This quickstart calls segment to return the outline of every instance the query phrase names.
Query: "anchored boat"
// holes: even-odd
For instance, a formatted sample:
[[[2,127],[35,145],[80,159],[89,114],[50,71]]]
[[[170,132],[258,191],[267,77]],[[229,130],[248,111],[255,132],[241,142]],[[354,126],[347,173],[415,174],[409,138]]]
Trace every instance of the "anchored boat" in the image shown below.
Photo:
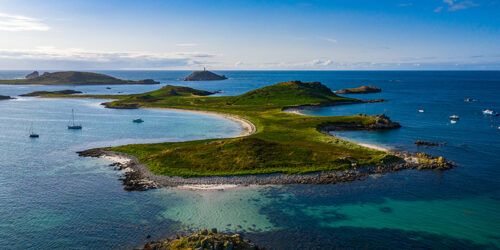
[[[68,128],[69,129],[77,130],[82,129],[82,125],[80,124],[76,124],[75,122],[74,115],[74,111],[72,108],[72,121],[69,123]]]
[[[449,117],[451,120],[455,120],[455,121],[460,119],[458,115],[453,115]]]
[[[492,110],[486,109],[487,110],[483,110],[482,113],[485,115],[492,116],[496,116],[500,115],[496,112]]]
[[[134,119],[133,122],[136,123],[141,123],[145,121],[140,118],[137,119]]]
[[[30,129],[29,133],[29,137],[32,138],[38,138],[39,136],[39,134],[35,133],[33,129],[33,125],[32,123]]]

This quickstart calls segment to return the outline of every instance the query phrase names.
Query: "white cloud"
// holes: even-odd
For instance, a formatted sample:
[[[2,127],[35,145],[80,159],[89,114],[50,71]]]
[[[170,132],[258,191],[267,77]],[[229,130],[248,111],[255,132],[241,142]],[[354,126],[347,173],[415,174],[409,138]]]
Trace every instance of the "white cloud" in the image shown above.
[[[440,6],[438,7],[435,9],[434,8],[434,12],[438,13],[439,11],[440,13],[443,8],[443,6]]]
[[[47,25],[43,23],[39,20],[34,18],[24,16],[7,14],[5,13],[0,13],[0,30],[7,31],[46,31],[50,29]]]
[[[176,46],[183,47],[195,47],[200,45],[196,43],[178,43],[180,44],[176,44]]]
[[[470,0],[459,1],[455,0],[443,0],[443,4],[444,3],[449,6],[446,9],[449,11],[454,11],[471,8],[472,7],[476,7],[480,5]],[[435,8],[434,12],[440,12],[444,7],[442,6]]]
[[[161,68],[178,67],[195,66],[206,62],[205,60],[215,57],[216,55],[207,53],[197,52],[183,52],[161,53],[139,52],[123,52],[117,51],[113,52],[91,51],[77,48],[61,49],[53,47],[36,47],[38,48],[27,50],[0,50],[0,64],[9,65],[10,62],[16,65],[29,65],[24,67],[29,68],[33,67],[40,68],[46,67],[62,69],[79,67],[88,68]]]
[[[403,7],[413,6],[412,5],[414,4],[411,2],[407,3],[404,3],[398,4],[398,6]]]
[[[326,38],[322,38],[325,40],[333,43],[337,43],[337,40],[332,38],[324,37]]]

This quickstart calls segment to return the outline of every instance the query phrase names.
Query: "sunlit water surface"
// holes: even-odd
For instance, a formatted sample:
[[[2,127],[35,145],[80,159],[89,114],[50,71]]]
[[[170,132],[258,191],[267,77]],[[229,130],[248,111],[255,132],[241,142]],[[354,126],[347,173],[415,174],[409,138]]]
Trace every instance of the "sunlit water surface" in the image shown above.
[[[107,100],[21,98],[0,102],[0,246],[8,248],[135,248],[147,241],[147,233],[153,239],[185,233],[202,228],[215,227],[224,232],[243,232],[245,236],[269,248],[371,248],[375,246],[393,248],[500,248],[500,156],[499,118],[485,117],[480,112],[486,108],[500,110],[500,72],[321,72],[239,71],[217,72],[230,77],[225,81],[203,82],[184,82],[179,80],[190,72],[182,71],[102,71],[117,77],[132,79],[154,78],[162,85],[138,85],[99,86],[0,86],[0,94],[13,96],[37,90],[74,89],[96,94],[139,93],[156,89],[166,84],[183,85],[212,91],[223,90],[222,95],[234,95],[277,82],[291,80],[320,81],[332,89],[371,85],[382,87],[383,93],[351,96],[364,99],[389,99],[384,103],[348,105],[304,111],[307,115],[343,115],[363,113],[372,114],[384,113],[404,126],[398,130],[378,132],[342,132],[335,135],[353,140],[408,151],[421,151],[443,156],[460,164],[458,168],[446,172],[424,171],[407,171],[371,177],[362,181],[332,185],[304,185],[244,187],[222,191],[196,191],[173,189],[161,189],[144,192],[125,192],[118,180],[121,173],[112,169],[106,160],[77,157],[76,151],[96,147],[135,143],[188,140],[237,136],[242,129],[237,123],[213,116],[160,110],[119,110],[105,109],[99,104]],[[71,108],[75,110],[77,119],[85,127],[80,132],[65,129],[71,114]],[[415,140],[446,142],[445,146],[425,148],[413,146]],[[2,71],[0,78],[22,77],[26,71]],[[31,124],[41,138],[31,140],[27,135]],[[461,116],[458,123],[452,125],[447,117],[454,114]],[[132,119],[140,117],[146,121],[141,124],[132,123]],[[477,102],[463,102],[463,98],[476,98]]]

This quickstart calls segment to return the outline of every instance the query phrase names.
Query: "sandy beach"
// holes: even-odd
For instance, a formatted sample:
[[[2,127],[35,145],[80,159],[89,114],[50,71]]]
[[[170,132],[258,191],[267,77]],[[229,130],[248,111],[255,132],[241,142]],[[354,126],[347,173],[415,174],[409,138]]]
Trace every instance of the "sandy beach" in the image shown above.
[[[247,136],[253,134],[257,131],[255,125],[249,121],[245,119],[235,115],[226,114],[217,112],[205,111],[195,110],[185,109],[171,108],[149,107],[139,107],[142,109],[154,109],[167,110],[178,111],[194,113],[211,115],[220,117],[232,120],[238,123],[242,126],[243,130],[242,131],[238,137],[242,137]]]

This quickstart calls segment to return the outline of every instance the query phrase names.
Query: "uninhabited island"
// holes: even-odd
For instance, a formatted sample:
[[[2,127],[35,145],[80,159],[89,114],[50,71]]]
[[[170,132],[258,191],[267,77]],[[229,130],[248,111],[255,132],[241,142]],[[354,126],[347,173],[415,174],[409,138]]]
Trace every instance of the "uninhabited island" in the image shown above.
[[[0,100],[4,100],[15,99],[15,98],[9,96],[1,95],[0,96]]]
[[[106,95],[53,95],[49,97],[57,97],[117,99],[105,105],[109,108],[153,108],[194,112],[220,116],[237,121],[245,128],[242,136],[231,138],[145,144],[136,144],[86,150],[77,153],[82,156],[107,158],[116,162],[112,165],[117,169],[127,169],[122,180],[126,190],[145,190],[153,188],[174,186],[189,187],[204,185],[298,184],[323,184],[359,180],[372,174],[398,171],[404,169],[436,169],[443,170],[451,168],[453,164],[440,157],[436,157],[421,153],[414,154],[369,148],[332,136],[329,132],[339,130],[379,130],[400,128],[400,124],[392,121],[384,115],[315,116],[300,115],[283,111],[308,107],[363,103],[361,100],[337,96],[329,88],[318,82],[291,81],[279,83],[247,92],[236,96],[208,96],[211,92],[185,87],[168,85],[154,91],[138,94],[114,96]]]
[[[205,69],[202,71],[197,71],[190,74],[190,75],[183,79],[185,81],[203,81],[220,80],[224,80],[228,78],[224,75],[218,75],[210,71],[208,71]]]
[[[84,92],[74,90],[66,89],[68,90],[50,91],[37,91],[24,94],[19,95],[22,96],[41,96],[58,95],[66,95],[79,94]]]
[[[343,89],[336,91],[335,90],[335,94],[359,94],[376,93],[381,92],[381,88],[376,87],[372,86],[360,86],[362,87],[354,88]]]
[[[240,234],[228,235],[218,233],[216,228],[209,230],[203,229],[202,231],[188,236],[172,239],[167,239],[146,243],[143,249],[146,250],[166,250],[201,249],[220,249],[243,250],[257,250],[262,249],[249,240],[243,238]]]
[[[46,72],[39,76],[37,71],[32,73],[27,75],[25,79],[0,80],[0,84],[15,85],[84,85],[89,85],[112,84],[159,84],[159,82],[149,79],[141,80],[137,81],[131,80],[123,80],[110,76],[103,74],[88,72],[67,71],[50,73]]]

